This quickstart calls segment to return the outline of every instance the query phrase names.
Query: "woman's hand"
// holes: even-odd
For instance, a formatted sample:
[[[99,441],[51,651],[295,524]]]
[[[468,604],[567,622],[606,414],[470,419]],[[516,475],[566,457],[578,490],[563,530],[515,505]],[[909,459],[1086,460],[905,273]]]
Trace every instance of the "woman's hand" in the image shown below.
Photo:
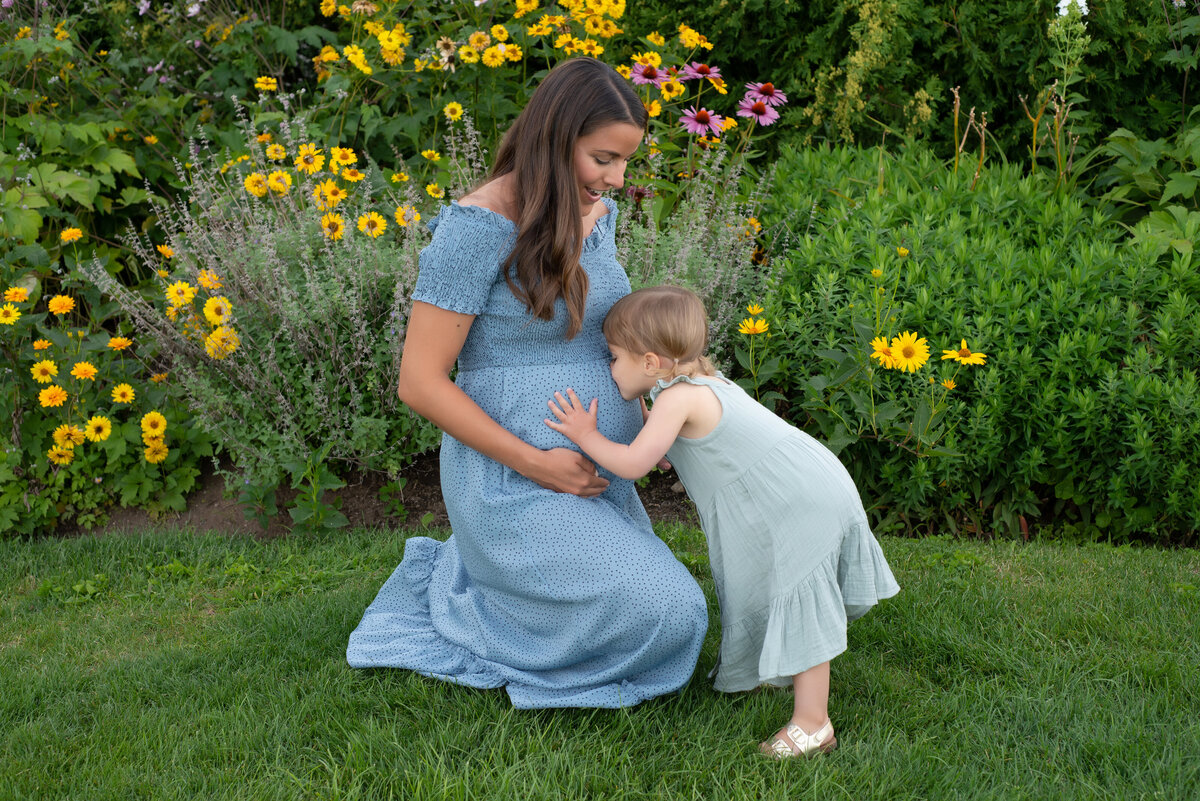
[[[595,465],[581,453],[565,448],[555,448],[542,452],[542,457],[521,473],[544,488],[558,492],[569,493],[585,497],[597,497],[609,486],[609,481],[599,476]]]
[[[597,475],[595,465],[579,452],[563,448],[543,451],[521,440],[490,417],[448,377],[475,317],[448,311],[417,300],[411,312],[400,370],[398,393],[401,400],[463,444],[515,470],[544,488],[589,497],[599,495],[610,483]]]

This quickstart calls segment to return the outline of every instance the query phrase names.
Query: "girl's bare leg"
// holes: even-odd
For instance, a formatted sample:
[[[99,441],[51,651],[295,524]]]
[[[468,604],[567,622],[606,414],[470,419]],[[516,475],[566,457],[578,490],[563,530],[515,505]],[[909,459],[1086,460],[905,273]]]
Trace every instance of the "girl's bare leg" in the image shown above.
[[[827,661],[793,677],[794,695],[794,710],[790,722],[798,726],[807,733],[816,733],[829,718],[828,705],[830,686],[830,662]]]
[[[832,750],[836,743],[832,728],[824,729],[828,721],[828,702],[830,679],[830,663],[827,661],[793,677],[794,695],[793,715],[787,724],[775,734],[771,740],[760,744],[760,751],[774,758],[788,757]],[[790,727],[794,736],[788,733]]]

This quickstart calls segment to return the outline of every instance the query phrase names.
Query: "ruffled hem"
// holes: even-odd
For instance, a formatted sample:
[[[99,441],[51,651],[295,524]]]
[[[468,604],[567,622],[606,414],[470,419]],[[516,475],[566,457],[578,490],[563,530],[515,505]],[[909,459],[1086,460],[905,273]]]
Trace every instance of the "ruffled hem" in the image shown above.
[[[409,669],[426,676],[474,688],[487,689],[503,686],[506,682],[488,663],[465,649],[445,640],[433,626],[428,599],[428,591],[437,557],[444,543],[425,537],[415,537],[406,541],[403,560],[382,587],[349,639],[346,655],[350,667],[361,668],[389,667]]]
[[[748,615],[722,628],[722,638],[714,685],[718,691],[735,692],[750,690],[760,685],[791,686],[793,676],[832,659],[846,650],[846,628],[848,623],[862,616],[879,601],[896,595],[900,589],[877,542],[865,523],[857,523],[848,531],[838,550],[830,553],[800,584],[772,601],[771,605],[758,614]]]

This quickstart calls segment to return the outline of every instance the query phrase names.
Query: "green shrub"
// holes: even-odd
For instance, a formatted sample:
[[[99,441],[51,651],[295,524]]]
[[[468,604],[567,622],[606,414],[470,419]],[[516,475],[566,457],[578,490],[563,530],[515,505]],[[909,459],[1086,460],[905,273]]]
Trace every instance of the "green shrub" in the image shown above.
[[[170,244],[157,250],[142,238],[129,243],[157,277],[157,286],[143,294],[128,290],[94,264],[87,274],[130,315],[142,331],[159,342],[198,424],[211,434],[239,471],[254,485],[275,486],[289,463],[307,464],[313,453],[325,453],[331,463],[393,473],[436,442],[436,429],[404,408],[395,393],[399,353],[420,250],[428,240],[411,183],[392,184],[385,172],[348,149],[331,150],[293,137],[307,130],[301,121],[285,121],[270,142],[252,130],[242,133],[253,156],[224,166],[214,153],[195,149],[187,178],[188,200],[174,203],[163,219]],[[289,168],[287,163],[307,148],[313,168]],[[288,152],[287,158],[272,158],[275,148]]]
[[[1039,522],[1045,531],[1116,540],[1191,538],[1200,522],[1200,488],[1192,478],[1200,467],[1200,390],[1197,386],[1200,279],[1183,253],[1160,258],[1150,245],[1123,243],[1122,228],[1083,198],[1009,166],[988,168],[973,189],[971,175],[956,174],[922,147],[893,156],[846,147],[785,152],[772,195],[775,214],[798,208],[809,235],[785,256],[781,276],[765,304],[775,335],[768,344],[781,363],[776,386],[788,399],[785,412],[838,447],[881,526],[1015,534]],[[928,338],[933,352],[928,380],[945,380],[950,362],[938,360],[938,349],[956,349],[961,339],[989,355],[986,366],[962,372],[944,399],[939,447],[961,455],[921,459],[912,455],[922,425],[900,416],[877,424],[861,401],[868,379],[888,397],[913,398],[919,388],[896,382],[909,377],[867,370],[878,280],[869,271],[880,268],[885,283],[896,281],[896,304],[882,322],[885,335],[911,329]],[[847,376],[846,353],[864,367],[852,380]],[[908,436],[888,435],[893,422]],[[897,260],[896,247],[908,249],[909,258]]]
[[[706,33],[716,46],[709,58],[736,74],[770,74],[795,103],[784,121],[785,127],[813,140],[879,142],[883,126],[936,142],[941,152],[950,152],[952,88],[959,85],[963,106],[988,113],[990,137],[1011,160],[1021,159],[1030,128],[1019,97],[1033,97],[1056,77],[1048,26],[1056,13],[1056,0],[975,3],[925,2],[918,0],[820,0],[816,2],[743,0],[716,3],[648,1],[630,7],[631,23],[647,28],[674,20],[685,21]],[[1088,100],[1092,133],[1079,144],[1084,153],[1103,131],[1121,127],[1152,138],[1166,134],[1179,124],[1189,99],[1187,73],[1194,68],[1194,37],[1181,21],[1195,18],[1195,8],[1144,0],[1128,3],[1092,3],[1086,19],[1091,42],[1076,90]]]
[[[159,512],[185,509],[184,497],[200,474],[199,459],[212,454],[210,440],[191,424],[185,410],[170,396],[160,376],[150,376],[156,353],[153,343],[107,331],[98,323],[114,310],[87,286],[58,294],[38,277],[50,257],[39,245],[12,248],[0,261],[0,349],[6,365],[0,377],[0,419],[5,423],[3,451],[0,455],[0,534],[39,534],[69,523],[88,529],[103,521],[110,505],[134,506]],[[69,241],[78,230],[66,233]]]

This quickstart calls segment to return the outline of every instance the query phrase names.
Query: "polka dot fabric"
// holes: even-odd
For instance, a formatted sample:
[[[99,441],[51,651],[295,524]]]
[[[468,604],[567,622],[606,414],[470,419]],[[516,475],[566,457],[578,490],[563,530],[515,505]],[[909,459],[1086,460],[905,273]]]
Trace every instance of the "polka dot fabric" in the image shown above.
[[[346,657],[353,667],[398,667],[476,688],[504,687],[517,708],[572,707],[626,707],[682,688],[692,674],[707,627],[706,601],[693,578],[654,534],[633,483],[600,471],[612,483],[600,497],[589,499],[547,490],[444,434],[441,449],[442,488],[453,533],[444,543],[420,536],[408,539],[403,560],[381,589],[350,638]],[[581,261],[591,282],[583,328],[572,340],[566,340],[567,313],[560,299],[553,320],[533,319],[508,288],[500,265],[517,232],[512,222],[488,209],[450,204],[431,222],[434,238],[422,254],[414,299],[476,316],[459,357],[457,383],[486,412],[516,435],[539,448],[578,448],[543,423],[552,392],[572,386],[583,398],[598,397],[601,429],[610,439],[629,443],[642,425],[639,405],[622,400],[611,379],[601,325],[609,306],[631,289],[614,249],[616,205],[605,199],[608,210],[585,241]]]

